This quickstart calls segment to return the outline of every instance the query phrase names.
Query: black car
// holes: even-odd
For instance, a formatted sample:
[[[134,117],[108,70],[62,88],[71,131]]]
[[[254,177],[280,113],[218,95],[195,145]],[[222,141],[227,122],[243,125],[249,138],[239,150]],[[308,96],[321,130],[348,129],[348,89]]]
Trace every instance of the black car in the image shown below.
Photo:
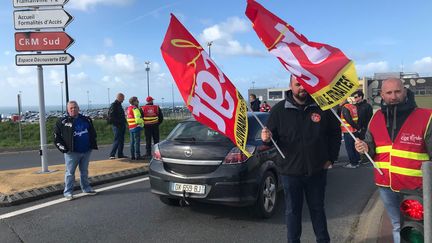
[[[277,198],[277,192],[279,188],[279,176],[275,161],[278,152],[274,148],[262,145],[261,136],[261,127],[255,118],[249,112],[248,117],[248,130],[247,149],[252,155],[249,159],[226,137],[211,129],[201,124],[192,118],[179,123],[165,140],[155,145],[153,157],[149,166],[149,174],[152,193],[158,195],[163,203],[170,205],[177,205],[194,201],[213,203],[235,206],[253,206],[258,216],[267,218],[273,215]],[[259,113],[254,113],[264,125],[270,113]]]

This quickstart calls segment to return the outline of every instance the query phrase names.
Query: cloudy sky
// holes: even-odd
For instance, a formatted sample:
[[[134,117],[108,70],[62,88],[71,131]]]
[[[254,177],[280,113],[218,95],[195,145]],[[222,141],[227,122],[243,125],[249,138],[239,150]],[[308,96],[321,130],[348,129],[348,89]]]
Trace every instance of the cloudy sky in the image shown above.
[[[268,53],[257,37],[244,13],[247,0],[229,0],[209,1],[187,0],[172,1],[162,0],[155,1],[145,0],[70,0],[64,7],[75,18],[65,30],[76,42],[67,50],[76,60],[68,66],[69,82],[69,96],[80,103],[105,104],[114,99],[115,93],[122,92],[128,97],[137,95],[143,102],[147,94],[146,61],[150,61],[150,95],[154,97],[159,104],[172,101],[173,80],[161,56],[160,47],[169,22],[170,13],[175,14],[185,26],[204,47],[208,41],[213,41],[211,56],[222,70],[236,86],[243,95],[247,94],[247,89],[253,87],[287,87],[289,74],[272,55]],[[340,49],[355,62],[359,76],[372,76],[376,72],[396,71],[417,72],[423,75],[432,76],[432,33],[430,17],[432,10],[432,0],[406,1],[401,0],[359,1],[334,0],[320,1],[286,1],[267,0],[260,3],[291,25],[310,40],[332,45]],[[38,105],[37,67],[15,67],[15,54],[13,12],[12,1],[1,0],[0,8],[0,106],[15,106],[17,92],[22,91],[24,106]],[[44,66],[44,79],[45,101],[46,105],[61,105],[60,82],[65,79],[63,66]],[[179,94],[174,85],[174,101],[181,101]]]

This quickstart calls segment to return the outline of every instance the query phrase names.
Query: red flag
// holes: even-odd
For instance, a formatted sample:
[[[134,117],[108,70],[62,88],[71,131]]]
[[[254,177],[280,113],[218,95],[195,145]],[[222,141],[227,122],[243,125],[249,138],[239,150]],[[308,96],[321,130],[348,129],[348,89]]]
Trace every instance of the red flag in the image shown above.
[[[342,102],[354,92],[358,87],[358,79],[353,62],[349,59],[338,49],[329,45],[309,41],[306,37],[296,32],[294,28],[253,0],[248,0],[246,12],[247,17],[252,21],[254,30],[270,52],[277,57],[285,68],[293,74],[324,111]]]
[[[228,137],[243,153],[249,157],[250,153],[245,149],[248,131],[247,106],[245,101],[235,87],[220,69],[216,65],[200,45],[174,15],[171,15],[170,23],[161,48],[162,55],[167,65],[188,108],[197,121]]]

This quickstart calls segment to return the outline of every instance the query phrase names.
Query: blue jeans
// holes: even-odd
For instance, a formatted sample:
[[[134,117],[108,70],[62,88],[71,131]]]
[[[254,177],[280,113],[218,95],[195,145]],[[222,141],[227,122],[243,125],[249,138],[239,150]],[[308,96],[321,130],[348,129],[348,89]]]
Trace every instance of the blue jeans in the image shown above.
[[[384,206],[392,224],[393,230],[393,238],[395,243],[399,243],[400,241],[400,208],[400,204],[402,200],[402,195],[399,193],[393,191],[389,188],[383,187],[379,187],[380,197],[384,204]]]
[[[355,141],[351,136],[349,133],[343,133],[345,146],[350,162],[351,165],[357,165],[359,164],[360,156],[358,152],[356,151],[355,146]]]
[[[65,183],[64,196],[72,195],[73,194],[75,178],[75,171],[78,165],[79,166],[80,174],[80,184],[82,192],[87,192],[92,191],[88,178],[88,174],[89,158],[91,154],[91,150],[85,153],[72,152],[64,153],[66,171],[65,174]]]
[[[308,206],[313,227],[317,242],[331,242],[327,228],[327,222],[324,207],[325,188],[326,184],[327,170],[324,170],[312,176],[292,176],[282,175],[281,178],[284,189],[286,210],[285,213],[287,228],[287,240],[291,243],[299,243],[302,231],[302,215],[303,199],[305,195]]]
[[[132,158],[137,157],[138,157],[141,155],[140,150],[140,137],[142,128],[136,128],[130,131],[130,146],[131,156]]]
[[[125,125],[122,125],[118,127],[113,125],[112,127],[114,135],[114,139],[111,152],[110,153],[110,157],[114,157],[117,151],[117,156],[120,157],[124,156],[123,152],[124,144],[125,129]]]

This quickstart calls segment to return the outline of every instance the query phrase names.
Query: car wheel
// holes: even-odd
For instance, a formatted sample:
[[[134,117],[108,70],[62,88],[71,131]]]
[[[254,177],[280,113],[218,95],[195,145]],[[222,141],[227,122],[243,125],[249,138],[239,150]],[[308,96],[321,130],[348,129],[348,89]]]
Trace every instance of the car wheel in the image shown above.
[[[161,202],[162,202],[167,205],[172,206],[180,206],[180,200],[178,199],[168,197],[164,196],[160,196],[159,198]]]
[[[266,218],[270,218],[274,214],[276,207],[276,203],[278,198],[277,189],[277,181],[275,176],[271,171],[265,172],[262,180],[259,186],[258,197],[255,207],[255,212],[258,217]]]

